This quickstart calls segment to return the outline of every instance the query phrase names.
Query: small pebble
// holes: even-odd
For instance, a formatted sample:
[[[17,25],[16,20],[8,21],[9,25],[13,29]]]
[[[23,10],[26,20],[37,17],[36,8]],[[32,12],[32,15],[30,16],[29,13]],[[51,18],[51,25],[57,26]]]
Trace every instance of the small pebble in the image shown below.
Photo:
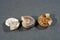
[[[10,28],[10,30],[14,30],[18,28],[20,24],[19,20],[15,18],[8,18],[5,23],[6,26]]]
[[[25,28],[29,28],[33,26],[35,23],[35,19],[33,17],[29,16],[22,16],[21,18],[22,22],[22,26]]]

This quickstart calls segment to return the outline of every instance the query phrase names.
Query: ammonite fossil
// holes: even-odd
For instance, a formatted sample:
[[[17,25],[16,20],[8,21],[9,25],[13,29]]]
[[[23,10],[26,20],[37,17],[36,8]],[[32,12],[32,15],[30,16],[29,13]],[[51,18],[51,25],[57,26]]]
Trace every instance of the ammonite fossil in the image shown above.
[[[22,26],[25,28],[29,28],[33,26],[35,23],[35,19],[33,17],[29,16],[22,16],[21,18],[22,22]]]
[[[52,18],[51,18],[49,13],[42,13],[38,18],[38,24],[43,27],[47,27],[52,24]]]
[[[5,23],[6,26],[11,28],[10,29],[10,30],[14,30],[18,28],[20,24],[19,20],[15,18],[8,18]]]

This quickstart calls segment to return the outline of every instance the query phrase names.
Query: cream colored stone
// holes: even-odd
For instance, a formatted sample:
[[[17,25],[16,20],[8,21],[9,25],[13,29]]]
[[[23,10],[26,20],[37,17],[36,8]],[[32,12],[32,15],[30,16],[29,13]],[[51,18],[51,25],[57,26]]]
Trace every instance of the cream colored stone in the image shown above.
[[[18,28],[20,23],[18,19],[14,18],[8,18],[5,23],[6,26],[11,28],[10,29],[10,30],[14,30]]]

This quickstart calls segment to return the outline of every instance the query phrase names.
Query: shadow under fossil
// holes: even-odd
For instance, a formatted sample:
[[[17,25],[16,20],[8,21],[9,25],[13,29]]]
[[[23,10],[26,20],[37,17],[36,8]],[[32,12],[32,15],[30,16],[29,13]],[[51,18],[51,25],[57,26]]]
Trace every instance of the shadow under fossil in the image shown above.
[[[56,15],[55,14],[51,14],[51,17],[53,21],[51,26],[55,26],[56,23],[57,25],[57,18],[55,17]]]

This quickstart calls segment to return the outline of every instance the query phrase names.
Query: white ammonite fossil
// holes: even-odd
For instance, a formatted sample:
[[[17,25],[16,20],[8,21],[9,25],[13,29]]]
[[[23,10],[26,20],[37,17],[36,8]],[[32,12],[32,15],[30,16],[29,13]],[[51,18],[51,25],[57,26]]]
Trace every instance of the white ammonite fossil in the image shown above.
[[[14,30],[18,28],[20,24],[19,20],[15,18],[8,18],[5,23],[6,26],[11,28],[10,29],[10,30]]]
[[[42,27],[46,27],[52,24],[53,21],[52,18],[51,18],[49,13],[43,13],[38,17],[38,21],[39,25],[44,26]]]
[[[22,24],[22,25],[24,28],[28,28],[32,27],[35,23],[35,19],[33,17],[29,16],[21,16]]]

